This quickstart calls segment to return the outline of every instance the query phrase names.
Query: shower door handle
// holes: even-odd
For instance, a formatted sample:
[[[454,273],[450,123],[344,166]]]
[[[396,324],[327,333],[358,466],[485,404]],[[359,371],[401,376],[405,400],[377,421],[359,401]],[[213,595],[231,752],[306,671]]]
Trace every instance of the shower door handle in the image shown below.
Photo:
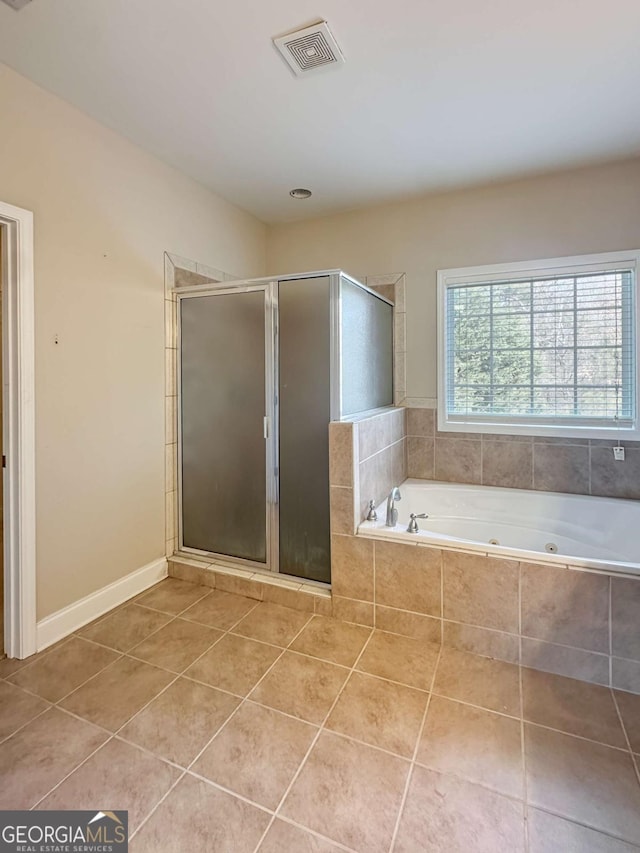
[[[266,415],[263,419],[263,435],[264,439],[268,439],[269,437],[269,419]]]

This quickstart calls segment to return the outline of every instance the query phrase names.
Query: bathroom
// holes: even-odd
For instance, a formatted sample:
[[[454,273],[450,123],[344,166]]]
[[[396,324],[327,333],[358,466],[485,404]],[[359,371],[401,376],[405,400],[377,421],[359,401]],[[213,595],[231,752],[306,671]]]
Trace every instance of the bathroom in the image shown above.
[[[188,16],[171,3],[90,4],[0,1],[0,112],[8,128],[0,164],[0,227],[26,278],[33,266],[33,372],[21,437],[34,446],[17,526],[15,488],[4,489],[6,656],[0,659],[0,808],[51,814],[79,810],[128,816],[130,847],[137,853],[199,849],[221,853],[495,853],[629,853],[640,848],[640,439],[634,430],[640,169],[633,113],[618,92],[634,90],[638,7],[630,2],[620,18],[588,2],[578,51],[575,6],[464,5],[408,7],[393,21],[386,6],[335,4],[332,21],[347,63],[303,80],[293,77],[271,39],[297,23],[301,11],[264,5],[253,17],[240,7],[196,3]],[[500,413],[500,396],[469,392],[494,340],[486,325],[507,313],[508,350],[529,350],[503,385],[527,387],[527,394],[566,384],[585,411],[563,409],[564,393],[545,397],[556,407],[544,423],[522,408]],[[532,331],[542,314],[552,316],[546,379],[534,381]],[[4,262],[2,329],[13,342],[16,293]],[[518,309],[463,312],[473,300],[501,300]],[[553,80],[522,56],[537,56],[554,54]],[[596,324],[579,343],[583,319],[595,307]],[[5,482],[15,482],[10,428]],[[211,32],[229,34],[211,50]],[[598,349],[584,369],[582,349]]]

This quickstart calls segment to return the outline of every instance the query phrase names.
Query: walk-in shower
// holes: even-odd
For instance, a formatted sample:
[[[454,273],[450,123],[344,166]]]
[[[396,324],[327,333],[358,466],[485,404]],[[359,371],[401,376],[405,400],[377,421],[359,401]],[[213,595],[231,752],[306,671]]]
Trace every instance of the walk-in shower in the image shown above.
[[[179,521],[179,549],[321,582],[330,582],[328,422],[393,404],[393,305],[341,271],[322,272],[178,289]]]

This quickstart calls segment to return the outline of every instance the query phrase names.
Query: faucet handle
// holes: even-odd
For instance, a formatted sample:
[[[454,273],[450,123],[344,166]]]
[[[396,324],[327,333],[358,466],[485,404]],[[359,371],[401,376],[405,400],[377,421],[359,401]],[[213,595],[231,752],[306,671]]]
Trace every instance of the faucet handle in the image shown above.
[[[428,518],[428,515],[425,513],[420,514],[410,513],[410,521],[406,531],[409,533],[418,533],[419,529],[417,521],[418,518]]]
[[[371,522],[377,520],[377,514],[375,506],[375,502],[372,498],[369,503],[369,511],[366,517],[366,520]]]

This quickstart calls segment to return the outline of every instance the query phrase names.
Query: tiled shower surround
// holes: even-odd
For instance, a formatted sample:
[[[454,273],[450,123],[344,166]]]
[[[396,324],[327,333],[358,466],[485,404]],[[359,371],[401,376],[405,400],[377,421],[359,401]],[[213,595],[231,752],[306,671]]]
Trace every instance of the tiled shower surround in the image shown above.
[[[620,441],[625,447],[625,461],[614,461],[612,450],[615,440],[593,440],[577,438],[552,438],[489,434],[441,432],[437,430],[437,413],[435,409],[411,408],[407,410],[408,477],[441,481],[611,497],[640,499],[640,442]]]

